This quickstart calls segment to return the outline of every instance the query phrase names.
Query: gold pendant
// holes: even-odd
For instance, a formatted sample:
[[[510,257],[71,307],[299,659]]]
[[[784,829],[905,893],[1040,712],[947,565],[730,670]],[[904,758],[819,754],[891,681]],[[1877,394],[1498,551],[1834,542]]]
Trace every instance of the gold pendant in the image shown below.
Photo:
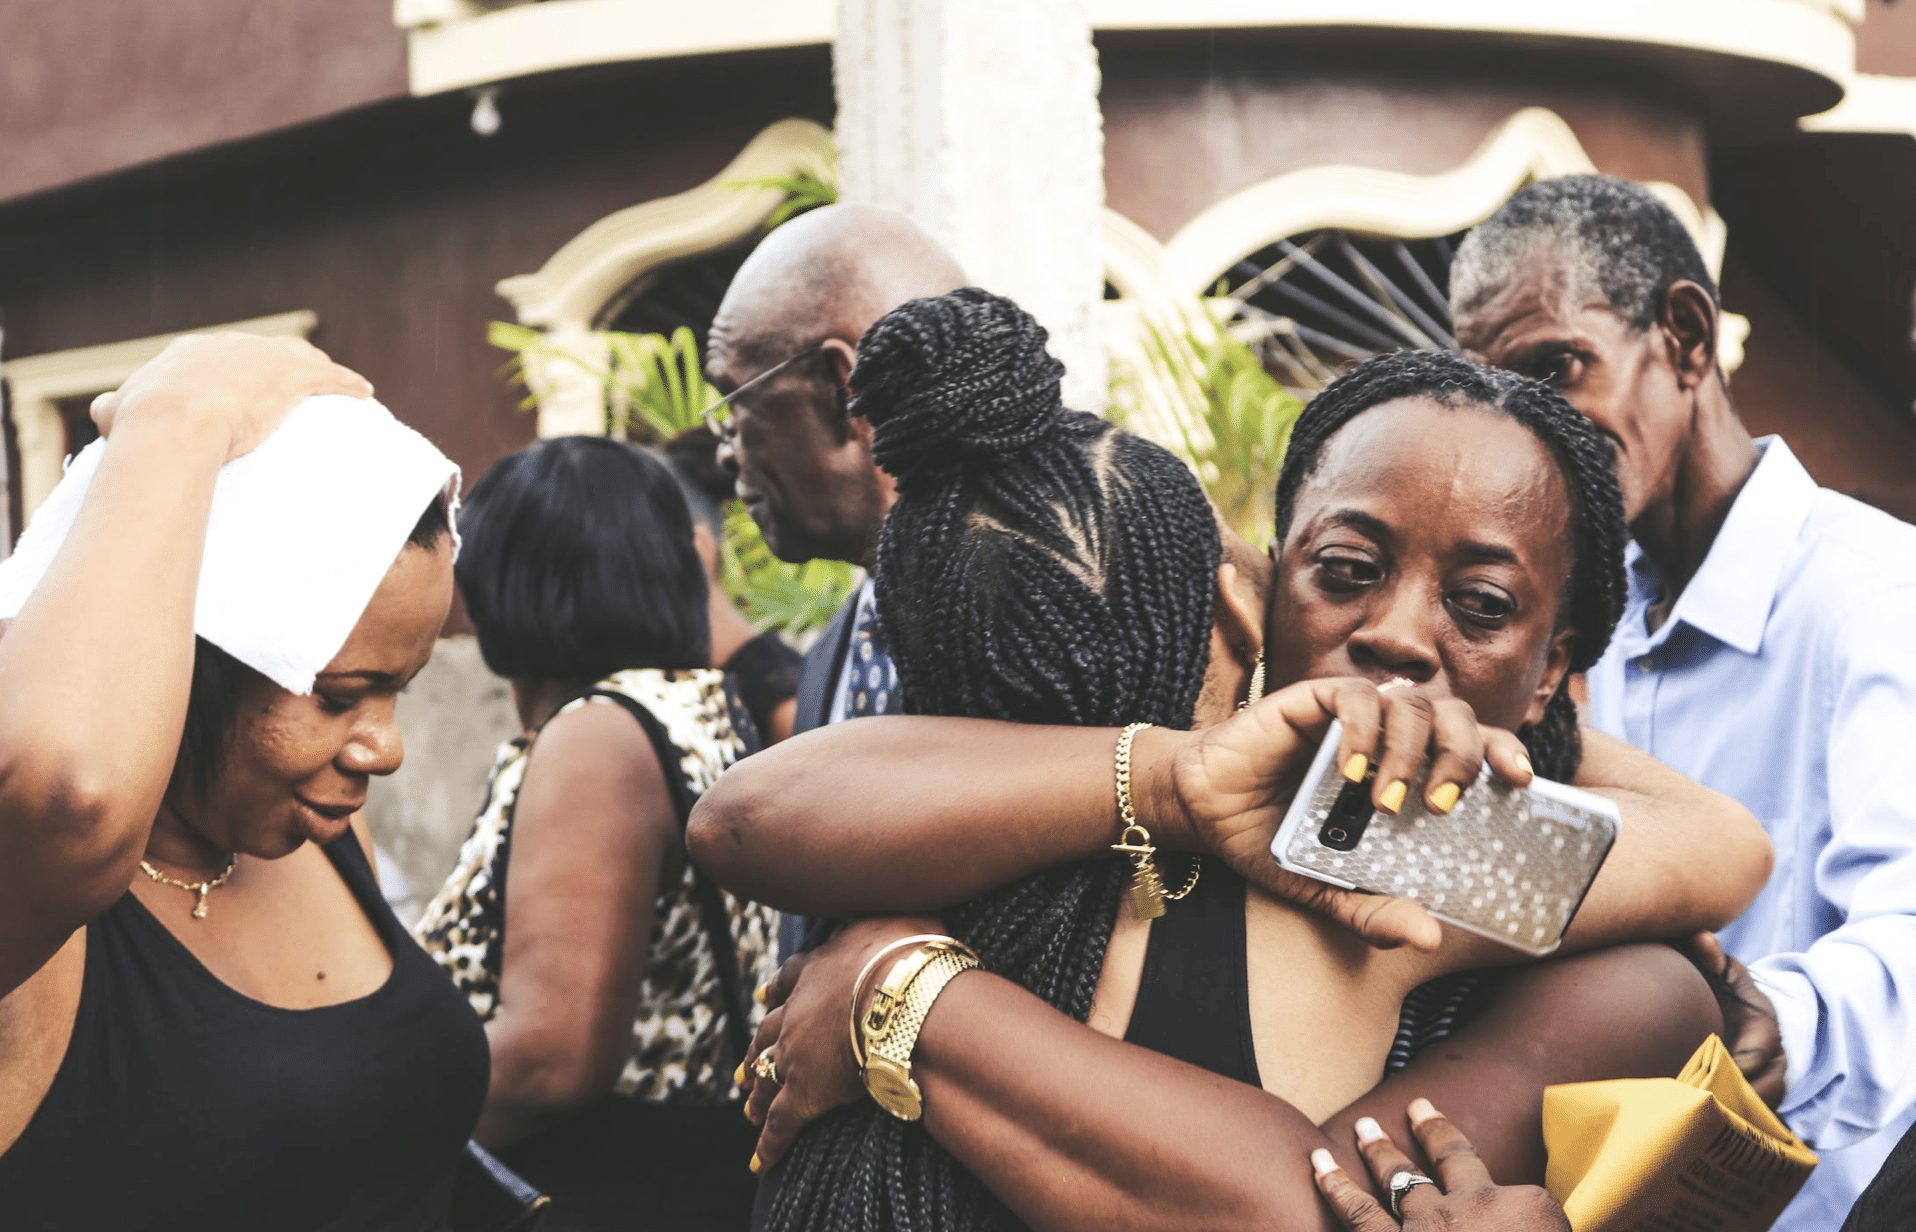
[[[1134,915],[1141,920],[1152,920],[1163,916],[1166,911],[1165,903],[1166,891],[1163,881],[1154,864],[1141,862],[1135,866],[1128,891],[1128,899]]]
[[[194,888],[197,892],[197,901],[191,913],[193,919],[199,920],[207,917],[207,896],[211,886],[206,884],[202,884]]]

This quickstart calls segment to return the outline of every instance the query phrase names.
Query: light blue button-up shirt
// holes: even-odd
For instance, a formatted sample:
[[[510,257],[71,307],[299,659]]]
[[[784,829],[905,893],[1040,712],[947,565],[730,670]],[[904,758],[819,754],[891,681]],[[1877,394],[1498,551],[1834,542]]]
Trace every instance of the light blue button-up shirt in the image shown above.
[[[1765,438],[1759,464],[1735,501],[1702,566],[1655,633],[1647,628],[1646,611],[1664,592],[1649,562],[1633,544],[1628,555],[1629,602],[1608,653],[1589,675],[1591,704],[1585,720],[1747,806],[1763,824],[1777,849],[1774,877],[1748,912],[1720,934],[1727,950],[1749,964],[1777,1009],[1788,1060],[1784,1118],[1822,1154],[1822,1164],[1775,1228],[1799,1232],[1833,1232],[1916,1113],[1916,734],[1916,528],[1839,494],[1820,489],[1781,440]]]

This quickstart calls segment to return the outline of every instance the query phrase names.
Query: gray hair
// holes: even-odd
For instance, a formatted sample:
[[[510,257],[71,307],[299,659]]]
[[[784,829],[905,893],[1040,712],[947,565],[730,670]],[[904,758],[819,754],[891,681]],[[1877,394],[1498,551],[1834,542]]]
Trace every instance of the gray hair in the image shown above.
[[[1462,318],[1510,281],[1525,259],[1544,254],[1568,274],[1573,293],[1598,296],[1635,329],[1644,329],[1657,318],[1667,288],[1681,279],[1698,283],[1716,304],[1718,289],[1687,229],[1671,209],[1640,185],[1609,176],[1583,175],[1534,182],[1515,194],[1495,214],[1472,230],[1458,248],[1449,274],[1452,316]]]

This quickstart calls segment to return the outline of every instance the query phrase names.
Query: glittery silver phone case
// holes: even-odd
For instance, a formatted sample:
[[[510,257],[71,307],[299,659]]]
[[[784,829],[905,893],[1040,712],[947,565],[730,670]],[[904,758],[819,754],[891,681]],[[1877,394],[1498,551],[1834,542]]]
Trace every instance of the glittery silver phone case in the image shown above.
[[[1404,807],[1394,816],[1376,812],[1369,806],[1370,783],[1351,785],[1333,765],[1341,731],[1333,724],[1271,847],[1284,868],[1338,886],[1413,899],[1450,924],[1531,954],[1546,954],[1557,947],[1613,844],[1621,823],[1615,807],[1602,797],[1539,778],[1521,790],[1491,780],[1488,768],[1447,815],[1430,814],[1422,805],[1422,780],[1411,784]]]

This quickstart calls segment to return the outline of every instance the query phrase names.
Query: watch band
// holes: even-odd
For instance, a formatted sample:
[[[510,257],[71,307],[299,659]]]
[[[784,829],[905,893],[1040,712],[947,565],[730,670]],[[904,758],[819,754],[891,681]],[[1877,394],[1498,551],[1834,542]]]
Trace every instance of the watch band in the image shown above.
[[[884,1034],[873,1039],[869,1046],[870,1054],[885,1058],[909,1077],[913,1049],[933,1005],[949,983],[958,975],[979,965],[975,958],[957,951],[945,950],[934,954],[909,985]]]
[[[911,1074],[911,1055],[930,1008],[954,976],[981,965],[971,949],[947,938],[926,943],[896,964],[859,1024],[864,1036],[864,1063],[860,1069],[867,1091],[881,1108],[900,1120],[915,1121],[923,1115],[923,1097]]]
[[[861,995],[871,974],[883,960],[901,949],[915,945],[959,945],[954,939],[941,934],[917,934],[895,940],[880,948],[866,963],[852,986],[849,1017],[851,1050],[857,1066],[862,1072],[866,1065],[866,1032],[864,1028],[864,1016],[860,1011]]]
[[[861,1062],[867,1065],[873,1049],[893,1028],[913,983],[931,961],[957,943],[947,938],[938,938],[921,943],[918,947],[897,960],[873,994],[860,1023],[863,1048]]]

